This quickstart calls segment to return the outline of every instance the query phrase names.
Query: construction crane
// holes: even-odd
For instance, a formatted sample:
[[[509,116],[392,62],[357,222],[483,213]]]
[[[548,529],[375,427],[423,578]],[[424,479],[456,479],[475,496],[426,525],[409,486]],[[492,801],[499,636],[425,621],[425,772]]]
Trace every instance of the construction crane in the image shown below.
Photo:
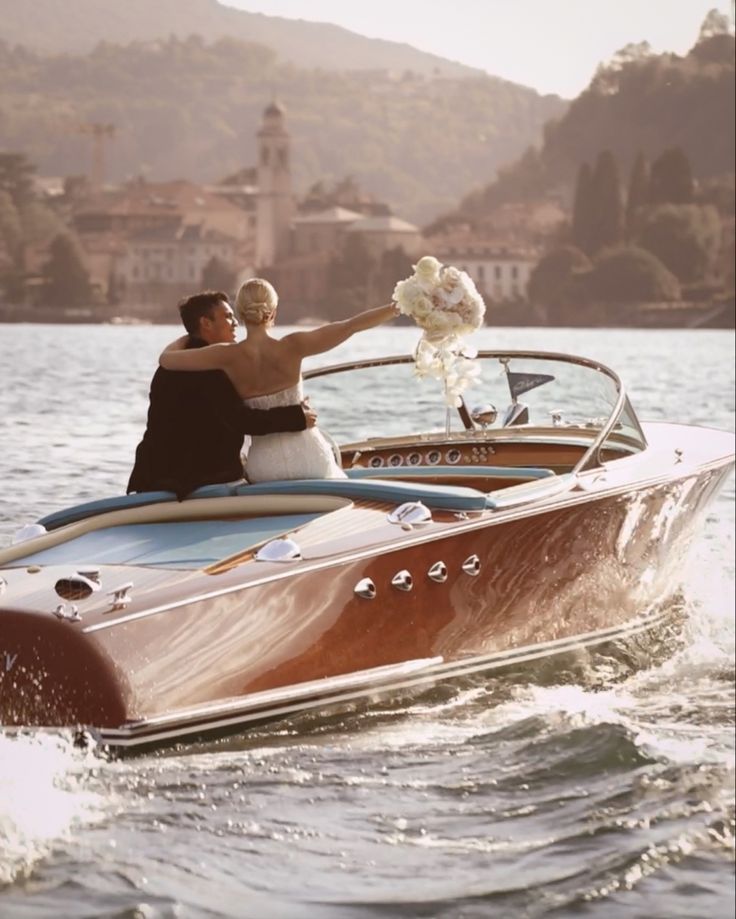
[[[105,178],[105,144],[114,137],[116,130],[115,125],[110,123],[89,122],[77,125],[77,131],[92,137],[92,152],[90,178],[90,183],[93,190],[97,191],[101,189]]]

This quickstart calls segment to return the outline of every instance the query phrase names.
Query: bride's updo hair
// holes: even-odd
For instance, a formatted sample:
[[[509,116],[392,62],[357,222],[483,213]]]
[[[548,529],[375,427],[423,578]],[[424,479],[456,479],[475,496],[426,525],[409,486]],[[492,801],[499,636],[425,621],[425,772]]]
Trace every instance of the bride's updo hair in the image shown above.
[[[278,296],[274,288],[268,281],[258,278],[251,278],[243,283],[238,292],[235,303],[237,315],[245,324],[256,325],[264,324],[274,319],[278,302]]]

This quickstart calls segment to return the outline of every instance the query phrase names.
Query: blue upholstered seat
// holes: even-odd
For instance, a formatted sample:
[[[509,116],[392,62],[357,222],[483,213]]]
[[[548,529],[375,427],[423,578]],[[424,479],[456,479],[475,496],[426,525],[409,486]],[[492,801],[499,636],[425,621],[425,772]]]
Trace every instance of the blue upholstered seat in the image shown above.
[[[168,502],[173,502],[177,500],[175,493],[166,491],[154,491],[104,498],[56,511],[36,521],[50,531],[73,522],[117,510],[121,510]],[[207,485],[195,490],[186,500],[217,497],[228,497],[233,495],[236,483]]]
[[[421,501],[431,508],[457,510],[479,510],[488,506],[486,496],[476,489],[454,486],[446,486],[366,477],[342,479],[305,479],[252,484],[233,483],[203,486],[187,497],[184,502],[205,498],[247,495],[329,495],[391,503],[401,503],[407,501]],[[96,500],[58,511],[41,518],[38,522],[49,531],[74,522],[113,511],[177,501],[174,492],[158,491],[118,496]]]
[[[344,497],[397,503],[417,499],[432,508],[458,510],[474,510],[497,506],[495,501],[476,489],[459,486],[449,486],[411,481],[436,476],[518,478],[541,479],[555,475],[551,470],[537,467],[512,467],[479,465],[467,466],[436,465],[438,466],[355,468],[347,470],[348,479],[305,479],[254,484],[231,483],[202,486],[184,500],[241,495],[288,494],[335,495]],[[99,499],[49,514],[37,521],[49,530],[83,519],[112,511],[176,501],[174,492],[156,491]]]
[[[421,501],[430,508],[466,511],[483,509],[487,506],[485,494],[473,488],[406,482],[388,479],[348,479],[304,479],[243,485],[236,487],[236,493],[240,495],[273,494],[335,495],[350,498],[398,504],[409,501]]]

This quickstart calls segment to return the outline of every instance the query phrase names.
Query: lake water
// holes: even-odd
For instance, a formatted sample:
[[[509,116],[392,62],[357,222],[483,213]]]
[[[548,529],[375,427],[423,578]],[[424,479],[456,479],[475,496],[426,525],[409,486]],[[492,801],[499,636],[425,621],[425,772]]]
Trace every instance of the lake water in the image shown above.
[[[16,741],[0,733],[0,916],[6,919],[41,917],[306,917],[426,917],[452,919],[483,917],[712,917],[734,917],[734,486],[732,477],[709,513],[677,592],[683,631],[666,642],[595,660],[567,674],[540,668],[483,682],[457,684],[332,715],[307,714],[220,745],[117,762],[72,749],[67,741],[30,735]],[[6,545],[17,527],[57,508],[125,490],[135,447],[145,424],[148,385],[160,347],[179,333],[174,327],[0,325],[0,545]],[[577,353],[600,360],[619,372],[641,417],[734,428],[734,336],[730,331],[487,329],[474,338],[478,348],[530,348]],[[326,362],[412,350],[418,334],[411,328],[389,328],[364,333],[331,354]],[[353,409],[401,411],[395,393],[373,392]]]

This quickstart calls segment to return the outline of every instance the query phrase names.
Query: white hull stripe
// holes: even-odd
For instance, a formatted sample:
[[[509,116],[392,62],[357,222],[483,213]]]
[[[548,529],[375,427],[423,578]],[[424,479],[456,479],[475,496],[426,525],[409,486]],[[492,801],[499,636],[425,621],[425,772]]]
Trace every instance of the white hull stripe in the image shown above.
[[[394,678],[388,677],[367,683],[361,688],[340,690],[338,684],[342,678],[328,679],[310,684],[314,689],[307,695],[299,696],[299,685],[292,687],[292,699],[283,698],[287,691],[273,691],[282,701],[273,698],[270,705],[262,699],[272,693],[258,693],[262,701],[256,703],[244,696],[238,712],[232,711],[238,704],[230,701],[222,708],[214,706],[199,710],[189,709],[182,713],[139,722],[115,729],[89,729],[89,733],[101,744],[117,747],[133,747],[170,741],[183,740],[190,736],[222,731],[256,721],[267,721],[292,713],[339,704],[374,695],[459,677],[477,672],[490,671],[629,637],[652,628],[668,618],[665,610],[636,618],[626,625],[551,641],[510,651],[470,657],[461,661],[435,663],[442,658],[408,662],[396,666],[397,673]]]

